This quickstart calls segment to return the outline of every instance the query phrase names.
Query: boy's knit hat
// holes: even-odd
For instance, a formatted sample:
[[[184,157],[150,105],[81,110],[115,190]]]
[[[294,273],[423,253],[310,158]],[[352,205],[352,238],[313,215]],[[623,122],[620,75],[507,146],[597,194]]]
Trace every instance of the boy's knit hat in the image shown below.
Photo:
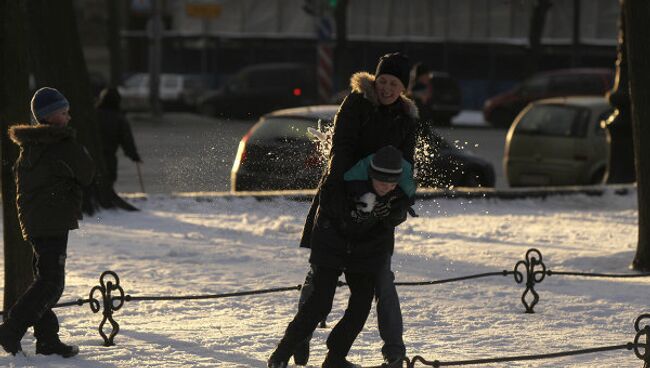
[[[403,171],[402,164],[402,153],[393,146],[389,145],[378,150],[372,157],[369,170],[369,176],[374,179],[380,181],[394,183],[398,182]]]
[[[409,86],[410,70],[410,66],[408,57],[398,52],[394,53],[386,54],[380,58],[375,71],[375,77],[378,77],[382,74],[388,74],[397,77],[402,83],[405,89]]]
[[[59,110],[69,107],[69,102],[58,90],[48,87],[43,87],[35,92],[31,101],[31,110],[34,117],[37,122],[41,122],[41,120],[50,114]]]

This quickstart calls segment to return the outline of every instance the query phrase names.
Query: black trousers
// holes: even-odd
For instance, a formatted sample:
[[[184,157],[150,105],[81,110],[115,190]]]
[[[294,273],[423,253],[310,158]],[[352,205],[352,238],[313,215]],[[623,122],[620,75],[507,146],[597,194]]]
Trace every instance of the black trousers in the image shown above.
[[[344,273],[351,293],[346,310],[343,317],[332,330],[327,340],[328,355],[336,359],[342,359],[346,357],[354,341],[363,328],[369,314],[374,294],[374,286],[376,275],[372,273],[361,273],[345,272],[335,269],[317,266],[313,266],[312,282],[313,290],[288,326],[283,337],[270,359],[280,361],[288,361],[296,347],[313,333],[319,322],[327,316],[331,310],[339,276]]]
[[[34,335],[37,339],[45,341],[58,337],[59,323],[57,317],[51,308],[57,303],[63,292],[65,283],[65,266],[68,236],[67,232],[59,236],[41,237],[32,239],[33,254],[32,265],[34,280],[26,291],[10,309],[6,323],[22,336],[30,326],[34,326]]]

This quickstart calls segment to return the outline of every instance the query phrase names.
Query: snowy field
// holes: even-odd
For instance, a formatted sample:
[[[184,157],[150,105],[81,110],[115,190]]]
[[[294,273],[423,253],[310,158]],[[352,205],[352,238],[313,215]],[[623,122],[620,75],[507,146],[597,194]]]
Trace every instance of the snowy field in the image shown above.
[[[285,200],[225,199],[202,201],[161,195],[135,202],[143,211],[136,213],[106,211],[86,220],[70,237],[66,288],[62,302],[86,298],[103,270],[117,271],[125,292],[134,296],[211,294],[296,285],[302,282],[307,268],[308,251],[297,247],[309,203]],[[623,195],[607,194],[599,198],[577,195],[535,200],[428,200],[415,203],[419,218],[411,218],[398,229],[394,268],[398,281],[425,281],[513,268],[531,246],[539,249],[549,270],[615,273],[626,273],[635,253],[637,234],[636,194]],[[633,321],[640,314],[648,311],[648,279],[592,279],[556,276],[547,277],[536,289],[542,297],[533,314],[525,314],[520,298],[525,287],[509,277],[498,276],[443,285],[399,287],[405,325],[405,339],[409,356],[421,355],[429,360],[448,361],[551,352],[623,344],[634,339]],[[113,347],[103,347],[97,328],[102,314],[93,314],[87,305],[58,309],[64,341],[80,345],[80,355],[70,359],[36,356],[30,330],[22,343],[27,356],[0,355],[0,367],[265,367],[267,359],[296,310],[297,290],[272,294],[200,301],[129,302],[114,314],[121,328]],[[556,359],[488,365],[492,367],[640,367],[644,364],[630,351],[623,350]],[[380,344],[374,308],[367,325],[352,348],[349,360],[368,366],[381,364]],[[313,340],[310,367],[319,367],[326,352],[324,341],[334,322],[340,318],[349,293],[343,287],[338,291],[327,329],[318,329]]]

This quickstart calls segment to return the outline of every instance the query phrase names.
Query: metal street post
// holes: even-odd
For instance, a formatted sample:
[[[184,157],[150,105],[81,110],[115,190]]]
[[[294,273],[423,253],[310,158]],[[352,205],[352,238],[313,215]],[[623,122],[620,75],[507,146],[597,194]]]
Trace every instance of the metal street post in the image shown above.
[[[209,1],[199,1],[197,0],[186,4],[186,14],[191,17],[197,18],[202,21],[202,47],[201,70],[202,74],[207,74],[209,67],[208,49],[209,47],[209,27],[210,21],[218,17],[221,13],[222,9],[222,5]]]
[[[151,17],[149,23],[149,72],[149,100],[152,116],[159,117],[162,115],[162,109],[160,101],[160,87],[161,59],[161,35],[162,31],[161,12],[161,0],[151,0],[152,4]]]

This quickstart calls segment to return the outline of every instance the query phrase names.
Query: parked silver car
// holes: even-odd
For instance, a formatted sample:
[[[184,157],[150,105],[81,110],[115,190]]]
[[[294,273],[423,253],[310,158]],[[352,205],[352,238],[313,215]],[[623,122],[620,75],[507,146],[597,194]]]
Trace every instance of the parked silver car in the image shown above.
[[[606,133],[600,122],[608,117],[612,110],[604,97],[585,97],[550,98],[532,103],[518,115],[507,134],[503,164],[509,186],[554,186],[595,184],[602,183],[607,170],[608,148]]]
[[[213,85],[213,77],[199,74],[169,74],[165,73],[160,75],[159,94],[161,102],[166,109],[179,110],[188,109],[194,104],[198,94],[207,90]],[[117,87],[122,97],[122,107],[126,110],[145,110],[149,109],[149,73],[136,73],[125,80],[122,86]]]

